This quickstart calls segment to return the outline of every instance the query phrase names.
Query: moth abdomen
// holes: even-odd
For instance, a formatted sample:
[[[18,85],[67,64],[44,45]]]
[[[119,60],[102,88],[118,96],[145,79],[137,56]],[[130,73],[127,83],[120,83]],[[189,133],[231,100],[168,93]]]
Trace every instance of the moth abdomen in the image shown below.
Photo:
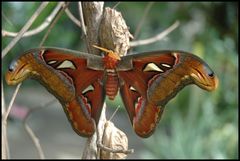
[[[114,99],[117,94],[119,85],[119,81],[118,76],[116,72],[107,72],[106,84],[105,86],[106,94],[109,98],[110,100],[114,100]]]

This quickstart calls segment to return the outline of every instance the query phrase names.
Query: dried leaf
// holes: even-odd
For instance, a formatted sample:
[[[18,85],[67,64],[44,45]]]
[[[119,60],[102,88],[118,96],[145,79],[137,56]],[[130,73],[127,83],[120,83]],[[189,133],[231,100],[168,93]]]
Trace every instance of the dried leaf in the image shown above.
[[[112,149],[112,152],[103,150],[101,150],[101,159],[124,159],[128,156],[126,154],[122,153],[114,153],[114,150],[127,150],[128,148],[128,139],[126,135],[126,134],[116,127],[115,126],[112,122],[108,121],[105,124],[105,129],[102,140],[102,144],[107,147]]]

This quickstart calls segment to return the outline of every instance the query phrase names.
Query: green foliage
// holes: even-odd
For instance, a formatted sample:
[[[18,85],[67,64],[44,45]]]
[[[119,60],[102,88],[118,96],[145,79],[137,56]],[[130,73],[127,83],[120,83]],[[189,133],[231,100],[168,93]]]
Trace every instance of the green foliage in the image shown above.
[[[156,131],[150,138],[143,140],[146,146],[141,154],[141,158],[178,158],[205,159],[209,158],[214,159],[219,158],[230,159],[234,159],[238,158],[238,52],[238,11],[237,4],[232,2],[221,2],[215,3],[211,2],[183,2],[179,3],[173,2],[155,2],[149,12],[144,22],[139,35],[135,40],[147,38],[154,36],[165,29],[177,20],[180,20],[180,26],[167,37],[161,41],[151,44],[134,48],[133,52],[167,49],[183,50],[195,53],[206,61],[214,71],[219,78],[219,87],[216,91],[209,93],[203,91],[195,86],[189,86],[184,89],[166,106],[165,111]],[[55,26],[53,30],[44,45],[51,46],[64,47],[72,49],[84,51],[82,38],[80,29],[64,15],[63,15]],[[28,3],[4,2],[2,5],[3,12],[14,24],[9,24],[6,20],[2,18],[2,28],[11,31],[19,31],[39,5],[39,3]],[[123,2],[118,5],[116,9],[121,12],[126,21],[126,23],[130,28],[131,33],[134,33],[143,15],[147,2]],[[2,61],[2,70],[4,74],[7,69],[7,66],[11,60],[24,50],[38,46],[45,32],[42,32],[32,37],[24,38],[18,44]],[[51,12],[55,5],[56,1],[46,8],[46,10],[34,24],[33,28],[41,24],[46,16]],[[108,101],[109,106],[117,107],[121,103],[121,99],[117,98],[114,102]],[[3,37],[2,44],[3,48],[13,39]],[[78,10],[71,5],[74,15],[78,15]],[[106,2],[105,6],[114,7],[115,3]]]

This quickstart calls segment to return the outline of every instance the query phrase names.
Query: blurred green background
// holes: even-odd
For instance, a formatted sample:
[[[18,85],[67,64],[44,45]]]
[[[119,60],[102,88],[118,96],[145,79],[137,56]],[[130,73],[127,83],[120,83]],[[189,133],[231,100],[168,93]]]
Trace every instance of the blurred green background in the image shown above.
[[[214,71],[219,79],[219,86],[217,90],[209,93],[200,89],[196,86],[190,86],[186,87],[172,100],[167,104],[162,118],[154,134],[149,139],[137,139],[144,144],[133,158],[205,158],[215,158],[234,159],[238,158],[238,3],[232,2],[167,2],[154,2],[144,20],[139,35],[134,40],[149,38],[161,32],[168,27],[173,24],[176,20],[181,21],[179,27],[161,41],[146,45],[133,48],[132,52],[140,52],[154,50],[162,50],[166,49],[175,50],[182,50],[194,53],[204,59]],[[64,14],[63,14],[49,35],[49,36],[43,45],[67,48],[82,51],[86,51],[81,30]],[[41,4],[37,2],[2,2],[2,28],[9,31],[16,32],[20,30],[38,7]],[[144,11],[150,2],[122,2],[115,9],[120,11],[125,19],[131,33],[134,34],[138,25],[142,19]],[[46,30],[38,34],[30,37],[22,38],[17,44],[2,60],[2,73],[4,74],[10,61],[22,52],[30,48],[38,47],[41,40],[46,32]],[[56,2],[51,2],[40,16],[34,23],[32,28],[39,26],[50,13],[56,5]],[[3,85],[6,95],[5,99],[8,105],[14,87],[7,86],[2,74]],[[43,88],[34,81],[26,81],[22,87],[34,89],[30,92],[36,92],[36,88]],[[69,9],[77,18],[79,17],[77,3],[70,3]],[[108,106],[115,108],[118,104],[122,104],[120,96],[113,102],[107,101]],[[2,51],[12,39],[11,37],[2,37]],[[113,7],[116,3],[105,2],[105,7]],[[18,100],[23,104],[29,100]],[[126,110],[122,107],[120,113],[124,110],[124,115]],[[36,101],[35,106],[42,103]],[[131,144],[131,139],[129,147],[134,148]]]

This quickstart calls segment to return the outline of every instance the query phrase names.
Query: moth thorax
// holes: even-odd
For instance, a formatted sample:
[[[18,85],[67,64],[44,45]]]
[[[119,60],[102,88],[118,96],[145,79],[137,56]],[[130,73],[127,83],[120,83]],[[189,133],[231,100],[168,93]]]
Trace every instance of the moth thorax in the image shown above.
[[[114,99],[117,94],[119,85],[119,81],[117,73],[114,70],[114,73],[111,69],[111,71],[107,71],[106,85],[105,86],[106,94],[109,98],[110,100],[114,100]]]

